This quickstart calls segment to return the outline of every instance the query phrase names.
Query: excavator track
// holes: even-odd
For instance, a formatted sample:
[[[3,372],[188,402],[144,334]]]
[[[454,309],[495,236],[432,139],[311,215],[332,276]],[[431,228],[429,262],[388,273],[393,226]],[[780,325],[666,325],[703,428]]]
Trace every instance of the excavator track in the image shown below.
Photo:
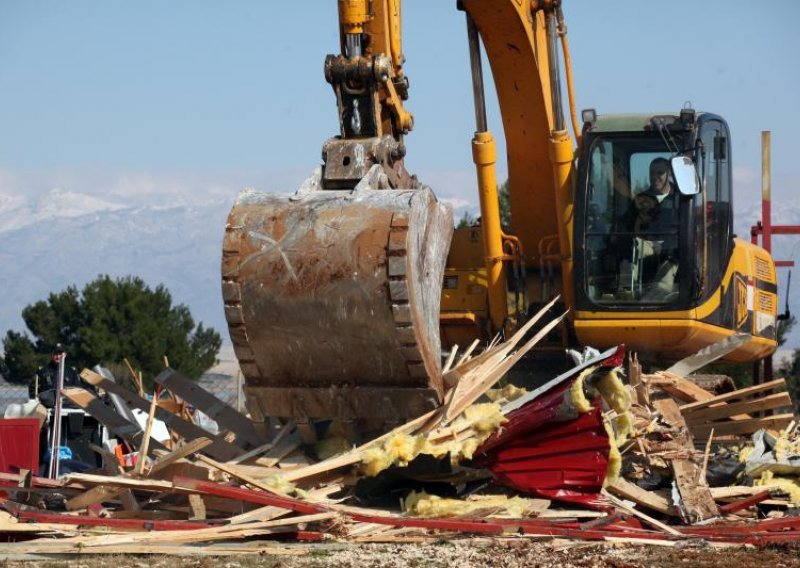
[[[229,215],[223,246],[222,289],[230,335],[244,377],[247,406],[254,418],[279,417],[305,422],[320,418],[336,418],[346,422],[374,418],[391,425],[434,408],[443,395],[438,317],[442,277],[453,226],[451,209],[438,201],[429,189],[371,189],[385,186],[385,176],[377,166],[352,191],[322,190],[318,172],[293,196],[242,191]]]

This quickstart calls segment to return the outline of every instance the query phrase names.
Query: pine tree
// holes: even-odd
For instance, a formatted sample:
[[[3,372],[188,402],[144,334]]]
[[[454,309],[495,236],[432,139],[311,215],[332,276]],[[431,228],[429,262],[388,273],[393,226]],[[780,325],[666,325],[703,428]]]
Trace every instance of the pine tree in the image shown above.
[[[221,344],[220,335],[214,330],[195,323],[188,308],[182,304],[173,306],[171,295],[162,284],[151,290],[140,278],[131,276],[115,279],[102,275],[79,290],[73,286],[26,307],[22,310],[22,317],[30,334],[8,330],[3,341],[4,355],[0,360],[0,371],[9,382],[27,383],[37,368],[48,360],[51,347],[59,341],[66,347],[69,365],[79,369],[99,364],[110,366],[119,365],[126,357],[135,368],[142,371],[147,386],[164,367],[164,356],[168,357],[171,366],[188,377],[196,378],[215,363]]]

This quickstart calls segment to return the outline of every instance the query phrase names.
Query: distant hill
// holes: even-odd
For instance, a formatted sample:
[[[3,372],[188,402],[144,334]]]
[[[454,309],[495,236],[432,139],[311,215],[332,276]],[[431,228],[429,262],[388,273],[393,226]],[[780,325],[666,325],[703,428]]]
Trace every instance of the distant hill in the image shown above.
[[[0,195],[0,335],[9,329],[24,330],[20,314],[23,307],[71,284],[81,287],[101,274],[114,276],[140,275],[151,287],[163,283],[172,294],[174,303],[187,304],[196,320],[219,331],[225,343],[229,342],[221,298],[219,273],[222,242],[227,215],[237,195],[201,199],[190,205],[133,206],[79,193],[55,189],[39,198]],[[800,223],[800,202],[782,203],[773,214],[776,223]],[[749,227],[760,215],[760,208],[753,207],[737,212],[737,233],[749,241]],[[793,238],[775,238],[776,257],[789,260],[800,248],[793,246],[800,240]],[[791,291],[791,308],[800,315],[800,271],[797,271]],[[800,327],[791,334],[787,348],[800,348]],[[782,311],[786,272],[784,268],[779,274]],[[456,213],[457,218],[467,203],[461,202]]]
[[[172,295],[174,303],[187,304],[196,320],[216,329],[228,340],[222,304],[219,274],[222,242],[227,214],[235,198],[205,202],[189,206],[161,207],[131,207],[108,203],[80,194],[54,191],[49,198],[32,204],[0,200],[0,291],[0,334],[8,329],[23,330],[20,313],[23,307],[74,284],[80,287],[103,273],[114,277],[132,274],[142,277],[151,287],[163,283]]]

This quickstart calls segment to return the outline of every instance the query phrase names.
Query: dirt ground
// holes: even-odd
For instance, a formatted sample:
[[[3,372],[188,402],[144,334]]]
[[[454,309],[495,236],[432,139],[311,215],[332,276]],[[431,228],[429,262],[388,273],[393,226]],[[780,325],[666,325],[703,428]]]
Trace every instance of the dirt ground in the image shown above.
[[[332,546],[327,545],[303,547],[307,554],[287,556],[260,555],[213,557],[147,555],[135,556],[86,555],[66,557],[62,560],[0,560],[0,568],[63,567],[97,568],[104,565],[120,568],[248,568],[257,566],[275,568],[348,567],[370,568],[385,567],[485,567],[520,568],[541,567],[574,568],[595,567],[633,568],[643,567],[742,568],[765,566],[772,568],[800,567],[800,545],[764,548],[731,548],[715,549],[691,544],[678,547],[617,545],[602,545],[582,543],[540,543],[520,540],[503,542],[443,542],[435,544]]]

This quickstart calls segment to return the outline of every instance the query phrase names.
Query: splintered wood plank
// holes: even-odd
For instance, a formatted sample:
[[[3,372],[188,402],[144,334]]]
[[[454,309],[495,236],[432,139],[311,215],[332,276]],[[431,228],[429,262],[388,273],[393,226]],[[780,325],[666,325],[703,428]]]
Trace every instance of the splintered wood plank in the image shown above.
[[[113,409],[107,406],[92,393],[82,388],[68,388],[63,390],[63,394],[114,433],[136,448],[141,448],[143,441],[144,434],[138,424],[130,422],[121,416]],[[148,455],[152,455],[155,449],[168,450],[156,440],[152,440],[148,449]]]
[[[740,498],[746,496],[751,496],[767,490],[779,490],[780,488],[774,485],[765,485],[761,486],[741,486],[719,487],[710,488],[713,497],[718,500],[736,498]]]
[[[167,388],[178,396],[192,404],[218,423],[221,428],[229,430],[236,434],[236,441],[238,445],[245,443],[253,447],[257,447],[267,442],[260,437],[251,420],[197,384],[172,369],[166,369],[156,377],[155,381]]]
[[[682,500],[684,510],[693,521],[700,521],[719,516],[719,511],[711,493],[706,479],[700,477],[700,468],[693,460],[680,458],[668,459],[672,468],[676,484]],[[694,442],[677,404],[672,398],[667,398],[653,401],[654,408],[660,412],[662,416],[677,432],[673,434],[674,441],[688,451],[694,451]]]
[[[644,489],[620,477],[606,487],[608,491],[622,498],[633,501],[639,505],[666,515],[675,516],[679,516],[675,508],[667,499],[653,492]]]
[[[504,376],[519,360],[567,316],[566,312],[549,322],[521,347],[514,353],[508,356],[485,374],[481,373],[476,380],[468,385],[463,380],[455,387],[456,391],[450,403],[443,407],[443,417],[439,426],[444,426],[450,423]],[[458,392],[463,385],[464,389]],[[531,321],[536,321],[533,317]],[[504,348],[508,347],[505,343]],[[544,312],[543,308],[540,313]]]
[[[633,388],[636,395],[637,403],[642,406],[649,406],[650,402],[649,389],[642,379],[642,371],[641,366],[638,361],[638,357],[636,353],[632,353],[628,361],[628,373],[629,383]]]
[[[98,374],[88,369],[84,369],[80,374],[81,378],[86,382],[107,392],[117,395],[127,404],[144,412],[148,412],[150,407],[150,401]],[[203,437],[209,437],[210,433],[198,426],[159,406],[156,410],[156,418],[166,424],[168,428],[174,431],[187,440],[192,440]],[[225,441],[220,437],[216,437],[211,445],[203,451],[215,459],[227,461],[235,458],[243,453],[242,449]]]
[[[251,522],[273,520],[280,517],[293,513],[291,510],[271,505],[267,505],[232,517],[228,520],[230,525],[234,525]]]
[[[122,488],[98,485],[66,501],[66,510],[73,511],[83,509],[91,505],[99,503],[107,502],[114,499],[122,493],[131,490]]]
[[[654,375],[648,375],[645,380],[651,386],[657,387],[678,399],[691,404],[696,403],[705,403],[716,398],[714,394],[706,390],[686,378],[662,370]],[[744,414],[740,414],[731,417],[735,420],[747,419],[751,416]]]
[[[792,401],[788,392],[781,392],[754,399],[731,403],[723,404],[719,406],[705,407],[693,411],[681,410],[686,420],[690,425],[699,424],[703,422],[724,419],[742,413],[751,414],[756,412],[785,407],[791,407]]]
[[[117,476],[111,476],[83,473],[73,473],[67,475],[66,481],[67,485],[76,482],[86,485],[106,485],[119,487],[158,492],[170,491],[175,487],[171,482],[167,481],[143,479],[135,479],[127,477]]]
[[[644,375],[642,378],[648,385],[656,387],[683,401],[691,402],[704,401],[714,398],[713,394],[685,378],[668,372],[659,372],[652,375]]]
[[[771,390],[785,390],[786,386],[785,379],[781,378],[772,381],[740,389],[720,395],[709,397],[690,403],[679,406],[682,413],[691,412],[717,404],[743,398],[749,398],[756,394],[762,393]]]
[[[297,449],[302,445],[301,441],[298,436],[289,436],[280,441],[277,445],[272,448],[263,456],[255,462],[266,467],[274,467],[284,458]]]
[[[653,518],[630,506],[610,493],[606,489],[602,489],[601,494],[607,498],[614,506],[623,511],[633,515],[643,520],[652,526],[657,528],[668,534],[675,536],[683,536],[680,532],[674,528]]]
[[[188,499],[192,512],[192,514],[189,518],[189,520],[206,520],[206,508],[204,500],[202,496],[198,494],[189,494]]]
[[[137,462],[134,469],[135,474],[141,475],[146,465],[147,459],[148,449],[151,437],[153,424],[155,419],[155,413],[158,403],[158,388],[153,394],[147,420],[142,443],[140,448]]]
[[[761,418],[756,418],[745,420],[740,420],[722,421],[691,426],[692,432],[696,437],[702,439],[707,437],[713,428],[716,436],[723,436],[751,434],[760,429],[777,430],[781,430],[790,424],[795,418],[793,413],[786,413],[779,415]]]
[[[141,512],[141,507],[130,489],[101,486],[94,487],[87,491],[70,499],[66,503],[67,510],[76,510],[88,507],[95,504],[109,501],[119,496],[125,510],[134,513]],[[89,448],[101,455],[103,463],[103,470],[111,476],[124,474],[124,470],[113,453],[91,443]]]
[[[173,463],[179,460],[197,452],[207,447],[212,441],[207,438],[200,438],[186,443],[167,454],[156,459],[152,466],[147,473],[148,476],[156,473],[164,469]]]
[[[238,555],[279,556],[301,556],[307,554],[308,550],[275,546],[264,546],[263,542],[254,543],[254,545],[231,544],[205,544],[199,549],[180,544],[163,543],[131,544],[123,544],[103,545],[99,536],[88,539],[81,537],[75,537],[46,541],[42,539],[31,541],[8,544],[5,550],[8,554],[72,554],[80,556],[88,554],[84,546],[91,546],[91,554],[102,554],[116,557],[124,554],[160,556],[173,555],[177,557],[196,556],[225,556]],[[43,524],[31,524],[31,530],[50,530],[67,534],[76,534],[77,531],[67,533],[60,525]],[[109,558],[109,563],[114,562],[117,558]]]

